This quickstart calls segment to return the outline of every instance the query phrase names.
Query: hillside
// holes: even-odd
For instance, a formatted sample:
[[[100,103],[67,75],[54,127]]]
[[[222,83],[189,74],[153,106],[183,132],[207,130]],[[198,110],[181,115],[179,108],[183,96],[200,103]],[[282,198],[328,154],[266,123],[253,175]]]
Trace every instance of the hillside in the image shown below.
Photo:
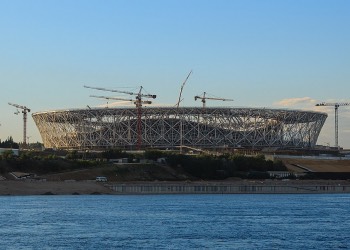
[[[166,159],[167,165],[159,163],[155,160],[162,156],[163,152],[155,151],[149,151],[143,156],[148,158],[128,157],[130,163],[116,163],[108,162],[106,158],[83,159],[80,155],[69,153],[67,157],[31,156],[22,155],[18,157],[5,158],[0,161],[0,174],[10,180],[15,180],[16,178],[12,173],[18,173],[19,176],[25,173],[31,174],[31,178],[39,180],[57,181],[76,180],[74,181],[95,180],[97,176],[104,176],[111,182],[154,181],[184,181],[188,180],[192,181],[203,180],[226,180],[231,178],[244,179],[266,179],[270,178],[268,171],[288,171],[296,173],[297,178],[312,179],[350,179],[350,160],[339,160],[300,158],[286,158],[274,160],[266,160],[262,154],[255,157],[250,157],[242,155],[230,155],[216,156],[200,155],[196,156],[172,154],[166,155]],[[305,175],[308,171],[312,174]],[[70,159],[73,155],[76,159]]]
[[[283,159],[282,161],[286,167],[294,172],[304,172],[306,171],[301,168],[296,166],[300,166],[310,170],[310,171],[315,172],[340,173],[350,173],[350,160],[340,160],[318,159],[305,159],[301,158],[295,159],[296,158],[292,158],[288,159]]]
[[[45,179],[51,181],[74,180],[94,180],[98,176],[103,176],[107,177],[108,181],[115,182],[140,181],[152,181],[156,180],[163,181],[182,181],[190,179],[192,180],[195,179],[184,172],[181,168],[175,169],[165,165],[145,164],[106,164],[98,167],[76,170],[53,174],[40,175],[39,178]]]

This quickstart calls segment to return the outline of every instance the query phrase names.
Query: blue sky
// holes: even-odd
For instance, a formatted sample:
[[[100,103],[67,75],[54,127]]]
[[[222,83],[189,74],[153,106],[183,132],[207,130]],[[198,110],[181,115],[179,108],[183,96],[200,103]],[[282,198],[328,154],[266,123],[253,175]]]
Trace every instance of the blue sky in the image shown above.
[[[334,111],[332,107],[315,108],[315,104],[322,101],[333,102],[350,101],[350,1],[344,0],[327,1],[319,0],[265,0],[229,0],[225,1],[187,0],[134,0],[114,1],[64,0],[34,1],[0,0],[0,140],[12,136],[17,141],[22,141],[22,117],[14,115],[15,108],[6,103],[11,102],[28,106],[34,112],[57,109],[81,108],[106,104],[105,100],[90,98],[91,94],[111,95],[83,88],[84,84],[97,87],[114,88],[144,86],[147,91],[158,96],[155,102],[159,105],[174,105],[177,100],[181,83],[192,68],[193,72],[185,87],[183,106],[200,106],[200,102],[195,102],[193,97],[206,91],[214,96],[234,99],[233,103],[214,101],[207,103],[212,106],[261,107],[315,110],[327,112],[329,116],[319,138],[318,144],[334,144]],[[339,144],[350,149],[350,106],[340,108],[339,127]],[[40,135],[31,117],[28,122],[28,135],[31,141],[41,141]]]

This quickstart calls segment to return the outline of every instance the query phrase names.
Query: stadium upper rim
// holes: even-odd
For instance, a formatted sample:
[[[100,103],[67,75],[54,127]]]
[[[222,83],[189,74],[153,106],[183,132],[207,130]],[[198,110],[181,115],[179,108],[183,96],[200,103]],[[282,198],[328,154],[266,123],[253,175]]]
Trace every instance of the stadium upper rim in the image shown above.
[[[213,106],[202,108],[204,107],[194,106],[183,106],[179,107],[169,106],[143,106],[142,109],[172,109],[176,110],[189,109],[203,109],[201,110],[210,109],[223,109],[223,110],[227,109],[231,109],[258,110],[274,111],[297,112],[303,112],[319,114],[328,116],[328,113],[319,111],[316,111],[304,109],[298,109],[278,108],[258,107],[236,106]],[[97,110],[105,110],[107,109],[112,110],[117,109],[115,110],[122,109],[137,109],[133,106],[118,106],[116,107],[101,107],[79,108],[57,109],[56,109],[40,111],[32,113],[32,115],[36,115],[45,113],[62,112],[74,112],[78,111]]]
[[[258,108],[220,107],[150,107],[143,107],[141,113],[134,107],[121,107],[74,109],[66,109],[38,112],[31,114],[42,137],[45,147],[50,148],[105,148],[112,147],[135,148],[140,146],[158,148],[171,148],[183,145],[202,148],[245,147],[260,148],[267,147],[310,148],[314,147],[322,127],[328,115],[325,113],[314,111],[283,109]]]

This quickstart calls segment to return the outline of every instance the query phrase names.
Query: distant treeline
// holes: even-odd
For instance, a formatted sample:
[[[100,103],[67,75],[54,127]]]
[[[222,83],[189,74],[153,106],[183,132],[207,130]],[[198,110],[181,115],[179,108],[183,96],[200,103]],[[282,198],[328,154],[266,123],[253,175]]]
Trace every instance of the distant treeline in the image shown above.
[[[40,175],[55,173],[59,173],[69,171],[80,169],[84,169],[94,167],[101,163],[95,161],[90,161],[82,160],[74,159],[76,160],[65,159],[54,155],[50,155],[36,154],[40,152],[30,152],[32,151],[20,152],[20,156],[15,156],[12,151],[5,151],[0,157],[0,174],[5,174],[11,172],[21,172],[34,173]]]
[[[193,176],[202,179],[223,179],[231,177],[250,178],[270,178],[267,171],[286,171],[287,169],[281,161],[277,161],[265,160],[264,155],[258,155],[254,157],[246,156],[238,154],[226,154],[218,156],[210,155],[195,155],[169,154],[159,151],[146,151],[145,156],[148,158],[153,159],[161,157],[164,157],[169,165],[173,167],[180,167]]]
[[[4,152],[0,158],[0,172],[3,173],[13,171],[32,172],[38,174],[43,174],[54,173],[82,168],[89,168],[97,166],[101,164],[108,164],[103,160],[123,158],[128,158],[130,162],[138,162],[142,159],[156,160],[160,158],[169,166],[177,170],[180,169],[197,179],[212,180],[218,180],[233,177],[258,179],[270,178],[267,171],[285,171],[287,170],[281,161],[276,161],[266,160],[263,155],[259,155],[252,157],[236,154],[226,154],[218,156],[210,155],[187,155],[158,150],[146,150],[144,154],[128,153],[116,148],[107,150],[102,152],[76,151],[22,151],[19,156],[15,156],[12,151]]]
[[[2,142],[0,139],[0,148],[18,149],[19,148],[19,144],[13,141],[13,139],[11,136],[9,137],[4,141]]]
[[[10,136],[4,141],[2,142],[0,139],[0,148],[18,149],[22,147],[23,145],[23,143],[20,143],[14,142],[13,138]],[[40,150],[43,148],[43,144],[39,142],[35,142],[33,143],[27,143],[26,147],[25,148],[27,149]]]

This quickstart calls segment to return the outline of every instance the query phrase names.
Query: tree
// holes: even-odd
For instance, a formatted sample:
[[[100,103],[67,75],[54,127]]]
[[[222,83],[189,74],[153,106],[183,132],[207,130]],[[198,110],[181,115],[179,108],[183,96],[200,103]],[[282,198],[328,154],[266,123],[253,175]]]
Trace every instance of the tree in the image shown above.
[[[68,152],[68,154],[66,156],[67,159],[78,159],[78,152],[75,150]]]
[[[12,136],[8,137],[4,142],[0,142],[0,147],[3,148],[10,148],[17,149],[19,148],[19,144],[13,141],[13,140]]]
[[[146,159],[157,160],[159,158],[160,158],[164,157],[164,153],[162,151],[158,150],[146,150],[144,154],[144,156]]]
[[[7,150],[2,153],[2,158],[5,159],[10,159],[14,158],[14,152],[11,150]]]
[[[101,156],[104,158],[109,159],[124,158],[128,157],[128,154],[122,151],[121,149],[117,148],[112,148],[114,149],[110,149],[102,152]]]

